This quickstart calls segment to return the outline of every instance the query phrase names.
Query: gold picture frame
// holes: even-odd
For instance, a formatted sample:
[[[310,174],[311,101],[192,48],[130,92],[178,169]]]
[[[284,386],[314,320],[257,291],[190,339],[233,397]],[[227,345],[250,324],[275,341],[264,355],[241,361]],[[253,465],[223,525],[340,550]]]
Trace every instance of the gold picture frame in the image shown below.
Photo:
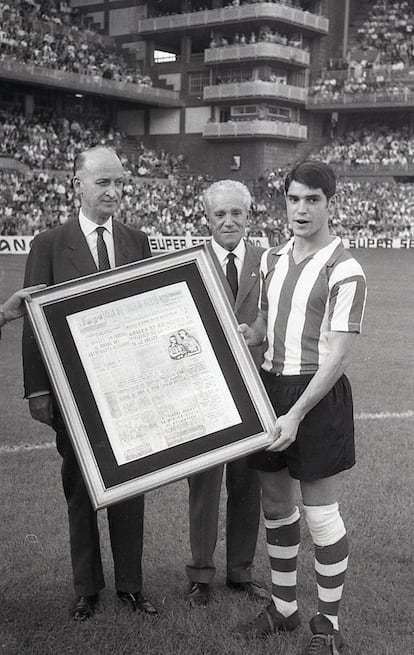
[[[270,443],[268,433],[275,420],[275,415],[243,337],[238,333],[236,321],[211,254],[203,245],[167,254],[49,287],[33,294],[27,306],[28,315],[66,427],[71,439],[94,507],[98,509],[264,448]]]

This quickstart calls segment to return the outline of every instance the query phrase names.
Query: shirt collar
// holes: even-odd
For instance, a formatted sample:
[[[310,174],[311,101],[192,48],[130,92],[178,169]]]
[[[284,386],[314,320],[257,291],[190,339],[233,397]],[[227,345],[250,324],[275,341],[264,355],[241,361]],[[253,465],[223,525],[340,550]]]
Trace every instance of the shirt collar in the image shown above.
[[[227,258],[229,251],[218,244],[212,237],[211,242],[212,248],[221,264],[227,263]],[[236,258],[240,259],[243,263],[246,247],[244,239],[241,239],[237,246],[231,252],[233,252]]]
[[[340,237],[335,237],[328,245],[314,253],[310,258],[314,259],[318,261],[325,262],[327,253],[332,254],[337,247],[341,242]],[[280,255],[284,255],[288,253],[293,250],[294,240],[294,236],[275,254]]]
[[[86,237],[90,236],[96,229],[99,225],[87,218],[80,208],[79,215],[79,221],[80,227],[82,231]],[[113,231],[113,227],[112,216],[105,222],[99,226],[103,227],[112,235]]]

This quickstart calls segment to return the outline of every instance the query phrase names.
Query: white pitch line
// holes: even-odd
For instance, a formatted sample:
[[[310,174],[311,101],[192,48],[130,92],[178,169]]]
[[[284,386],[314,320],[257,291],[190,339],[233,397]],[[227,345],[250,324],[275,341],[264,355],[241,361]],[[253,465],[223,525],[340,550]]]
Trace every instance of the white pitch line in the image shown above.
[[[26,444],[6,446],[0,446],[0,454],[6,453],[23,452],[29,452],[35,450],[43,450],[50,449],[55,447],[55,442],[44,442],[36,444]]]
[[[369,413],[360,413],[355,416],[355,420],[374,420],[393,419],[410,418],[414,417],[414,409],[401,412],[391,412]],[[0,446],[0,455],[8,453],[12,453],[29,452],[35,450],[43,450],[50,449],[55,447],[55,442],[46,442],[35,444],[26,444],[7,446]]]
[[[409,410],[401,412],[392,412],[370,413],[363,413],[355,415],[355,419],[360,420],[374,420],[407,418],[412,418],[414,415],[414,410]]]

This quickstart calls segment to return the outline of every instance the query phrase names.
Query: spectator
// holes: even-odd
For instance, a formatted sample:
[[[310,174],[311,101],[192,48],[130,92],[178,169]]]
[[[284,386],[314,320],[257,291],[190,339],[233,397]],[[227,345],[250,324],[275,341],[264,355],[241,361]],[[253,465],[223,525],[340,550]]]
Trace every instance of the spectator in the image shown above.
[[[7,3],[0,1],[1,30],[0,35],[0,60],[12,60],[37,66],[92,76],[98,80],[102,78],[142,85],[152,85],[152,80],[135,66],[131,67],[122,56],[116,52],[114,45],[107,37],[104,42],[103,38],[91,29],[85,27],[66,2],[58,2],[58,0],[41,0],[36,3],[23,0],[21,2]]]

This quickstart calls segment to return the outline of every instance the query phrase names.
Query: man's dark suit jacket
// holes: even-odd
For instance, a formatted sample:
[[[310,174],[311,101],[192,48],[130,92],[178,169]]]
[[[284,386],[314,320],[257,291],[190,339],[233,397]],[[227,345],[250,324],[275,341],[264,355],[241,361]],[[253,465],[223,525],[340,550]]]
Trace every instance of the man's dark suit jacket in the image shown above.
[[[54,418],[57,448],[62,457],[62,483],[68,507],[71,554],[75,592],[79,596],[91,596],[99,592],[105,585],[100,550],[97,518],[92,506],[68,435],[58,413]],[[97,268],[77,217],[58,227],[41,233],[34,238],[26,266],[25,285],[44,283],[49,286],[97,272]],[[133,593],[141,590],[142,582],[141,560],[142,555],[144,501],[143,495],[109,507],[107,511],[114,564],[115,586],[118,591]],[[23,355],[25,390],[26,397],[36,393],[51,391],[51,386],[29,323],[26,318],[23,334]],[[148,240],[144,233],[113,220],[113,235],[116,266],[132,263],[151,256]]]
[[[234,582],[251,582],[253,560],[255,551],[260,517],[260,488],[257,472],[248,467],[247,458],[243,457],[226,465],[227,506],[226,531],[226,567],[227,578]],[[190,537],[192,561],[186,568],[188,578],[193,582],[210,583],[215,573],[214,554],[217,538],[220,495],[224,466],[220,465],[189,478],[190,493],[189,498]],[[246,242],[246,251],[238,286],[238,292],[235,300],[229,284],[218,261],[210,242],[206,246],[212,256],[223,285],[238,322],[252,324],[257,315],[260,286],[260,260],[264,249]],[[257,367],[262,363],[263,345],[249,348]]]
[[[97,272],[97,268],[85,238],[80,228],[78,218],[70,220],[61,226],[43,232],[35,237],[26,265],[24,285],[29,286],[36,284],[44,283],[48,286],[77,278]],[[131,263],[151,256],[148,240],[144,233],[114,220],[113,225],[113,234],[116,266]],[[50,383],[28,322],[26,319],[23,335],[23,353],[25,392],[26,397],[36,392],[50,390]]]
[[[258,312],[258,302],[260,287],[260,264],[261,258],[264,248],[253,245],[246,241],[246,251],[242,269],[238,285],[238,292],[235,300],[230,286],[216,257],[210,241],[207,245],[207,248],[212,255],[215,262],[228,298],[231,304],[238,323],[246,323],[250,326],[254,321]],[[258,369],[262,361],[263,345],[253,347],[249,348]]]

